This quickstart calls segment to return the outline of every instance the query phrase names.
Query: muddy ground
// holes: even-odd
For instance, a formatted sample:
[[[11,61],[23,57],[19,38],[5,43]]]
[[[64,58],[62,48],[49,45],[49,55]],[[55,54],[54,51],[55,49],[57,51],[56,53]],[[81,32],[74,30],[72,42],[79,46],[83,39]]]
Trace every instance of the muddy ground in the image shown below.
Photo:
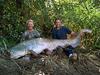
[[[77,62],[75,64],[71,63],[64,53],[62,51],[62,53],[60,52],[59,54],[59,52],[53,55],[48,55],[50,56],[45,55],[41,55],[41,57],[33,59],[32,61],[28,61],[21,59],[16,60],[12,59],[4,58],[5,57],[0,57],[0,75],[100,75],[100,50],[98,50],[98,51],[90,53],[79,53],[78,56],[79,57]]]

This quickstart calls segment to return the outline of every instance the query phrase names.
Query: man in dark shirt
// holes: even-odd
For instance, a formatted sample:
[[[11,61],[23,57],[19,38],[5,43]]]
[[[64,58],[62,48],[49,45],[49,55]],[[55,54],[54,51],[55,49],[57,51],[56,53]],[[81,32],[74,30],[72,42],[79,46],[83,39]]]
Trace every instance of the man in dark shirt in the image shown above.
[[[68,38],[68,34],[71,34],[73,32],[71,30],[62,25],[62,23],[60,19],[55,19],[54,24],[54,26],[51,31],[52,37],[54,39],[60,39],[58,40],[63,39],[67,39]],[[73,53],[73,49],[75,49],[71,46],[68,46],[66,50],[65,49],[65,54],[69,57],[71,57]]]
[[[71,34],[71,31],[67,28],[63,26],[61,26],[58,30],[57,27],[54,27],[52,30],[52,38],[55,39],[67,39],[67,34]]]

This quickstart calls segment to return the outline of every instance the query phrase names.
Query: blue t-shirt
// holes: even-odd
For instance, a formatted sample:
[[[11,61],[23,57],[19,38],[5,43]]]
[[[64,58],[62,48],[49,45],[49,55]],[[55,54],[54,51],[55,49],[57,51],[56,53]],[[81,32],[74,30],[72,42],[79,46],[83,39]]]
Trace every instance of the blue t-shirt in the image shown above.
[[[72,31],[67,28],[63,26],[59,29],[55,28],[57,27],[52,28],[51,32],[53,40],[54,39],[67,39],[67,34],[70,34],[71,32]]]

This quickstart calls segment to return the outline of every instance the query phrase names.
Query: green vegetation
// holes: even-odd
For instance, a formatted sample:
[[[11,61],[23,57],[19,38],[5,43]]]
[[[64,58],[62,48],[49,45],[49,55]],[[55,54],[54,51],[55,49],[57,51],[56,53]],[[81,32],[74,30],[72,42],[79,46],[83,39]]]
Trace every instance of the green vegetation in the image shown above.
[[[83,39],[84,46],[94,48],[100,48],[100,0],[0,0],[0,34],[1,38],[5,41],[0,40],[1,44],[0,42],[1,46],[3,41],[4,42],[6,43],[8,47],[12,46],[20,41],[21,35],[24,30],[25,32],[25,29],[26,21],[31,18],[34,20],[36,29],[39,31],[42,31],[42,33],[44,36],[48,36],[49,35],[49,31],[51,28],[53,24],[53,20],[57,17],[60,17],[62,20],[65,26],[69,27],[71,30],[75,31],[79,31],[79,30],[84,28],[88,28],[93,30],[93,33],[87,37],[90,39]]]
[[[41,75],[100,75],[100,0],[0,0],[0,75],[38,75],[43,72],[43,74]],[[44,55],[40,55],[40,57],[32,60],[32,61],[29,62],[22,59],[15,60],[8,57],[10,56],[9,52],[9,48],[15,45],[20,42],[20,39],[22,34],[26,29],[26,21],[31,18],[32,19],[33,19],[35,23],[35,27],[42,35],[46,37],[50,37],[50,29],[52,28],[54,19],[59,17],[60,18],[61,18],[65,26],[66,26],[72,30],[73,31],[77,32],[81,29],[87,28],[92,30],[93,31],[92,34],[85,34],[84,39],[82,37],[82,42],[83,46],[87,49],[76,48],[75,50],[78,54],[78,59],[76,63],[77,64],[74,64],[70,63],[70,59],[67,58],[64,52],[61,51],[63,50],[57,50],[58,52],[57,51],[54,55],[48,56]]]

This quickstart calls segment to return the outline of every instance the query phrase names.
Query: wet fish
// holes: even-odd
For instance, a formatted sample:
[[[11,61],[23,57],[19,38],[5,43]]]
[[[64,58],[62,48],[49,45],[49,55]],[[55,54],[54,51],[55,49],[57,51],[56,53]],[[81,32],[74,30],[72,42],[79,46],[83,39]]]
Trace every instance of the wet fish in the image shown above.
[[[91,33],[92,31],[88,29],[84,29],[82,30],[81,30],[79,34],[73,39],[69,39],[61,40],[54,39],[40,38],[36,38],[31,40],[25,41],[21,43],[19,43],[19,44],[15,46],[10,49],[11,51],[11,58],[19,58],[19,57],[24,55],[28,53],[27,52],[30,50],[33,50],[35,53],[40,54],[43,50],[47,49],[51,51],[51,52],[59,46],[63,47],[69,45],[74,46],[72,47],[77,47],[80,43],[80,33],[83,32]]]

